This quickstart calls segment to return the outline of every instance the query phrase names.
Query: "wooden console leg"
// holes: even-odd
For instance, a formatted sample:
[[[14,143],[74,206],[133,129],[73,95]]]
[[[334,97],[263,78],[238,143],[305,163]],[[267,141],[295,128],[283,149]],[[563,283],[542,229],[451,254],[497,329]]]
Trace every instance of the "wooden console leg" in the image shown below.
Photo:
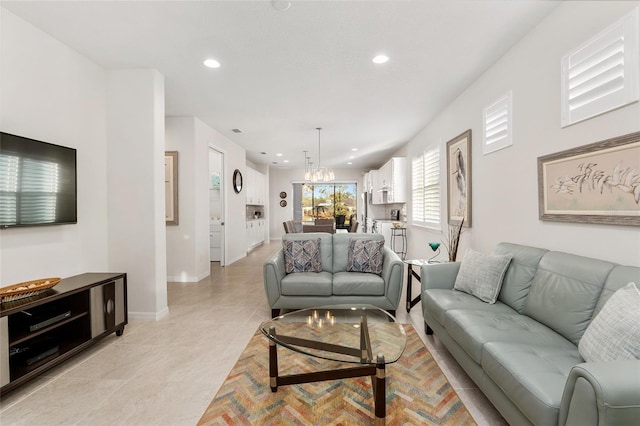
[[[375,414],[375,426],[384,425],[386,421],[386,387],[385,364],[383,355],[377,355],[376,374],[374,390]]]
[[[271,339],[269,339],[269,367],[270,385],[272,392],[277,392],[278,386],[278,370],[277,351],[277,347],[275,342]],[[275,327],[270,327],[269,331],[270,335],[275,337]]]

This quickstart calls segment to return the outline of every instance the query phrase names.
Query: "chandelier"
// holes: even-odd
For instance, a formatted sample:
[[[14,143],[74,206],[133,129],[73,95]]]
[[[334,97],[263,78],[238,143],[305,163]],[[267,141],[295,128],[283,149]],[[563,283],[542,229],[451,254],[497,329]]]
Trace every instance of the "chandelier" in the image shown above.
[[[304,177],[305,181],[310,182],[324,182],[333,181],[335,177],[333,170],[321,166],[320,157],[321,146],[320,139],[320,133],[322,129],[319,127],[315,129],[318,130],[318,163],[317,167],[313,167],[313,162],[309,161],[311,159],[306,155],[308,151],[303,151],[305,154],[305,172]]]

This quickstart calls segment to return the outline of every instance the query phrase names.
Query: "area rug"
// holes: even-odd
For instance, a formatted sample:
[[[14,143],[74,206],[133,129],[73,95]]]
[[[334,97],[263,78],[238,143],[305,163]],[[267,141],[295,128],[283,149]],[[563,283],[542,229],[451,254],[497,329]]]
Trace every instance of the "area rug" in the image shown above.
[[[268,339],[258,330],[253,337],[201,418],[197,425],[371,425],[374,421],[374,404],[370,377],[353,378],[298,385],[279,386],[277,393],[271,392],[269,385]],[[407,336],[407,346],[401,358],[397,362],[386,366],[386,425],[472,425],[476,424],[452,387],[411,325],[404,325]],[[281,375],[344,367],[345,363],[336,363],[296,353],[283,348],[278,348],[278,358]]]

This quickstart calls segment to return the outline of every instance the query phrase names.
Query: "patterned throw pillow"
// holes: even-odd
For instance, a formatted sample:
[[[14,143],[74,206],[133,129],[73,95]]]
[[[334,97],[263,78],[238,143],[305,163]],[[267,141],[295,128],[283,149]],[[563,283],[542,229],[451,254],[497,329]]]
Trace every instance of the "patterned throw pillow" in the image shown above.
[[[383,252],[384,240],[375,240],[357,239],[351,238],[349,242],[347,269],[348,272],[363,272],[372,273],[380,275],[382,273],[383,261]]]
[[[578,345],[579,354],[588,362],[598,362],[618,360],[627,360],[640,359],[640,292],[634,283],[632,282],[618,290],[609,298],[595,318],[591,321]]]
[[[322,262],[320,250],[320,238],[308,240],[284,240],[283,245],[285,264],[285,269],[286,273],[303,272],[322,272]]]
[[[501,288],[504,276],[512,258],[512,255],[508,254],[503,255],[485,254],[469,249],[468,249],[461,263],[460,269],[456,278],[453,289],[465,292],[474,296],[485,302],[492,304],[496,302],[498,296]]]

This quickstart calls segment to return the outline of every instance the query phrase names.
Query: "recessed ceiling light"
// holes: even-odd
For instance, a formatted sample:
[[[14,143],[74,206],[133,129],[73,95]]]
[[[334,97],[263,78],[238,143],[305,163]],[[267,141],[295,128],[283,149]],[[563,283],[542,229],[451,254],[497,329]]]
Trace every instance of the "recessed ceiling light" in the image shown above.
[[[277,153],[276,156],[279,157],[283,156],[283,154],[281,153]]]
[[[356,157],[354,156],[349,156],[349,159],[353,159]]]
[[[359,151],[357,150],[359,149],[355,148],[350,149],[355,152],[355,151]]]
[[[268,153],[266,152],[262,151],[264,152],[260,152],[260,154],[265,155]]]
[[[211,68],[218,68],[222,65],[217,60],[213,59],[208,59],[203,62],[206,67]]]
[[[352,162],[350,161],[346,163],[349,165],[352,165]]]
[[[231,132],[238,133],[242,133],[242,130],[237,128],[235,128],[231,130],[233,131]]]
[[[283,160],[284,163],[289,163],[289,160]]]
[[[282,0],[272,0],[271,3],[273,8],[279,11],[284,11],[288,10],[291,6],[291,2],[290,1]]]
[[[372,60],[374,63],[379,64],[383,64],[389,61],[390,58],[387,56],[383,54],[382,54],[375,56]]]

